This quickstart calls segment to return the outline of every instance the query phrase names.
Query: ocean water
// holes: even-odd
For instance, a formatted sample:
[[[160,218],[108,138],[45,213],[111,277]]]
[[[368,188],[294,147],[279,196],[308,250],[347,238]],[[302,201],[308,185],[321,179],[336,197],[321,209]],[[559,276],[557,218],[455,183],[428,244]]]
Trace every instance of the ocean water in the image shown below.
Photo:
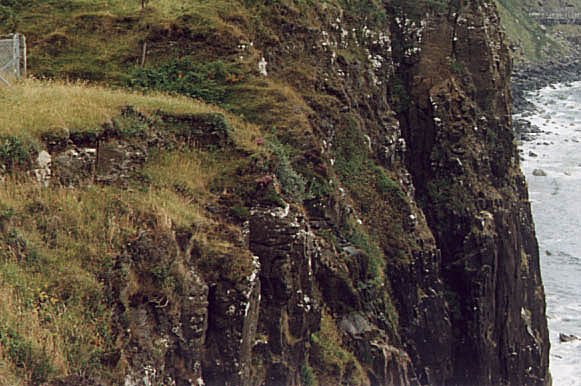
[[[528,181],[530,198],[540,247],[542,273],[547,299],[547,312],[551,343],[550,365],[554,386],[581,386],[581,340],[560,344],[559,333],[570,334],[581,337],[581,81],[567,86],[561,85],[549,87],[530,95],[530,99],[536,106],[539,111],[526,118],[543,132],[533,134],[534,140],[522,142],[519,147],[523,155],[522,168]],[[534,169],[541,169],[547,176],[533,176]]]

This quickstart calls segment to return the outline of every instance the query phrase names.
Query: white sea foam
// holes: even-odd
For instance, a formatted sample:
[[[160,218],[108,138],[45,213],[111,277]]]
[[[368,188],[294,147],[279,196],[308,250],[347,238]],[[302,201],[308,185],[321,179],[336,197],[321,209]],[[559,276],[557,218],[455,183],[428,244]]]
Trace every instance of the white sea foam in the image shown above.
[[[559,343],[559,333],[581,336],[581,81],[570,85],[558,85],[546,88],[531,95],[530,100],[538,107],[538,112],[526,119],[541,129],[542,133],[536,134],[534,140],[521,144],[523,158],[522,167],[528,181],[532,207],[540,246],[542,271],[547,299],[547,312],[551,344],[551,353],[550,360],[554,386],[581,386],[581,341]],[[533,169],[542,169],[548,174],[544,177],[532,176]],[[537,157],[529,156],[531,150]]]

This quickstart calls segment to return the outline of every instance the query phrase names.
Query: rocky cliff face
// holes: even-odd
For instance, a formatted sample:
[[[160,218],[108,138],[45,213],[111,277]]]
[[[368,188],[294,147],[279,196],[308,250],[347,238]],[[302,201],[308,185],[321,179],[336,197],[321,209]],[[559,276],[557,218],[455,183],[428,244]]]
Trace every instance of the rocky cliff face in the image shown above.
[[[456,10],[448,19],[426,24],[420,53],[411,61],[407,60],[401,72],[407,83],[414,103],[400,115],[409,147],[408,165],[413,176],[419,200],[442,253],[441,267],[448,298],[453,335],[452,369],[451,384],[545,384],[550,381],[547,370],[548,349],[542,285],[539,272],[537,248],[524,179],[520,172],[511,130],[508,81],[510,72],[510,64],[494,8],[485,2],[472,2]]]
[[[176,148],[218,149],[221,159],[241,163],[213,186],[214,199],[203,207],[212,223],[188,226],[140,214],[140,231],[127,237],[105,281],[112,312],[111,323],[114,349],[103,362],[126,385],[366,385],[550,385],[547,327],[538,252],[525,181],[521,173],[511,128],[510,60],[493,1],[416,2],[390,1],[273,2],[266,5],[244,2],[255,18],[223,17],[227,32],[208,37],[197,32],[200,23],[183,18],[192,25],[149,31],[152,50],[161,50],[169,40],[210,60],[251,60],[253,80],[233,79],[225,101],[232,112],[263,128],[266,137],[254,140],[269,148],[269,159],[258,158],[234,146],[222,114],[184,116],[158,113],[153,120],[127,108],[120,121],[94,138],[46,138],[44,142],[54,162],[36,169],[43,185],[110,185],[131,190],[150,154]],[[52,384],[109,384],[104,378],[84,375],[57,378]],[[135,137],[133,126],[146,127]]]
[[[392,2],[385,4],[387,20],[372,20],[369,9],[350,20],[345,10],[322,7],[316,16],[322,25],[315,31],[294,23],[288,9],[276,9],[272,28],[281,41],[260,43],[270,65],[272,77],[281,77],[299,90],[313,112],[309,118],[318,159],[327,165],[327,173],[335,177],[341,193],[305,201],[307,216],[321,251],[312,258],[316,281],[312,285],[321,292],[317,300],[336,322],[342,341],[362,365],[371,384],[419,384],[492,385],[549,384],[548,347],[543,289],[540,277],[537,248],[524,179],[520,171],[511,129],[510,106],[510,61],[494,4],[486,1],[456,2],[433,10],[428,6]],[[377,250],[366,250],[349,235],[349,220],[362,225]],[[382,191],[375,176],[365,175],[377,167],[394,183],[393,190]],[[375,356],[366,329],[384,335],[382,355]],[[384,274],[370,280],[370,261],[378,257]],[[288,75],[298,67],[306,66],[313,72],[311,80]],[[363,51],[362,57],[347,57],[343,51],[352,45]],[[330,249],[327,234],[338,238]],[[376,357],[371,361],[364,359],[371,354]]]

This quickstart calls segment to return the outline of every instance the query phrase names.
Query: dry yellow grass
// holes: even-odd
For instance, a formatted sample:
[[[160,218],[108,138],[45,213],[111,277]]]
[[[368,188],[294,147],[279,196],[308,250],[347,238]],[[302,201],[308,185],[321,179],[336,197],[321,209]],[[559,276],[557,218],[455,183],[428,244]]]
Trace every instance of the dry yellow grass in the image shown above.
[[[166,112],[183,114],[207,112],[211,110],[215,110],[204,104],[184,97],[171,97],[160,94],[154,94],[146,96],[121,90],[114,90],[82,83],[65,83],[67,82],[30,80],[18,84],[10,88],[0,88],[0,102],[4,108],[0,118],[0,133],[19,136],[25,134],[35,135],[56,128],[83,130],[91,130],[105,123],[118,114],[121,108],[129,105],[147,112],[162,110]]]
[[[9,88],[0,88],[0,102],[2,109],[0,116],[0,135],[9,135],[31,140],[36,142],[42,133],[58,130],[93,131],[119,114],[123,107],[130,106],[146,114],[151,114],[157,111],[173,114],[221,113],[226,116],[233,130],[231,134],[234,141],[240,147],[252,152],[260,150],[256,143],[256,138],[260,136],[259,128],[245,122],[217,107],[183,96],[176,96],[159,93],[143,94],[122,89],[112,89],[80,82],[26,80]]]
[[[0,303],[0,330],[4,340],[7,340],[6,336],[10,336],[11,341],[7,344],[0,345],[0,385],[13,385],[28,384],[31,380],[31,369],[24,369],[20,373],[20,377],[15,376],[14,365],[15,352],[19,354],[28,350],[36,355],[51,359],[52,370],[67,374],[64,346],[65,342],[61,341],[62,337],[56,335],[48,328],[42,324],[41,318],[46,318],[46,315],[42,315],[42,311],[37,309],[27,310],[18,297],[13,289],[3,285],[0,289],[0,295],[2,299]]]
[[[197,150],[187,150],[160,154],[152,159],[144,169],[144,173],[151,178],[152,188],[146,193],[139,197],[144,210],[168,217],[174,224],[182,226],[188,226],[206,222],[199,205],[209,199],[208,185],[215,176],[218,170],[209,156]]]
[[[209,1],[205,0],[146,0],[146,8],[158,11],[162,16],[169,17],[174,17],[185,14],[194,13],[198,13],[213,17],[217,16],[219,12],[235,11],[241,9],[241,4],[235,0],[213,0]],[[94,8],[111,11],[117,14],[135,14],[141,11],[141,0],[76,0],[77,4],[82,4],[87,8]]]

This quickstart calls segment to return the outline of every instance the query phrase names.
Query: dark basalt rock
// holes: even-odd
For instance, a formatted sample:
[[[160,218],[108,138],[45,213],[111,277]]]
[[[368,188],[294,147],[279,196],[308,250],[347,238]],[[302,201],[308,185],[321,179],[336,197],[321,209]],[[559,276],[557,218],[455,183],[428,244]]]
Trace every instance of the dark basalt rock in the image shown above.
[[[249,238],[250,250],[257,255],[260,261],[261,302],[258,332],[263,335],[268,343],[266,347],[260,349],[259,357],[266,371],[265,383],[282,386],[299,384],[300,376],[300,364],[305,363],[309,345],[308,339],[303,339],[319,329],[320,315],[321,309],[315,293],[315,277],[314,270],[317,264],[318,254],[315,238],[303,216],[288,205],[286,208],[266,209],[254,209],[250,221]]]
[[[570,334],[559,333],[559,339],[560,343],[567,343],[579,340],[581,340],[581,338],[577,336]]]
[[[403,51],[399,69],[409,91],[411,102],[409,108],[400,114],[400,122],[408,145],[407,162],[422,207],[441,253],[441,269],[453,334],[451,359],[452,375],[441,384],[460,385],[546,385],[550,383],[548,371],[548,337],[543,290],[539,268],[538,246],[535,238],[525,183],[518,164],[518,156],[512,134],[509,82],[510,64],[494,8],[487,4],[489,8],[464,7],[456,20],[441,19],[429,22],[415,62],[409,66]],[[449,72],[441,70],[448,59],[441,56],[440,52],[452,52],[454,60],[463,66]],[[462,170],[453,171],[450,166],[455,158],[463,165]],[[489,49],[491,42],[496,45],[497,49]],[[482,55],[472,55],[477,48]]]

